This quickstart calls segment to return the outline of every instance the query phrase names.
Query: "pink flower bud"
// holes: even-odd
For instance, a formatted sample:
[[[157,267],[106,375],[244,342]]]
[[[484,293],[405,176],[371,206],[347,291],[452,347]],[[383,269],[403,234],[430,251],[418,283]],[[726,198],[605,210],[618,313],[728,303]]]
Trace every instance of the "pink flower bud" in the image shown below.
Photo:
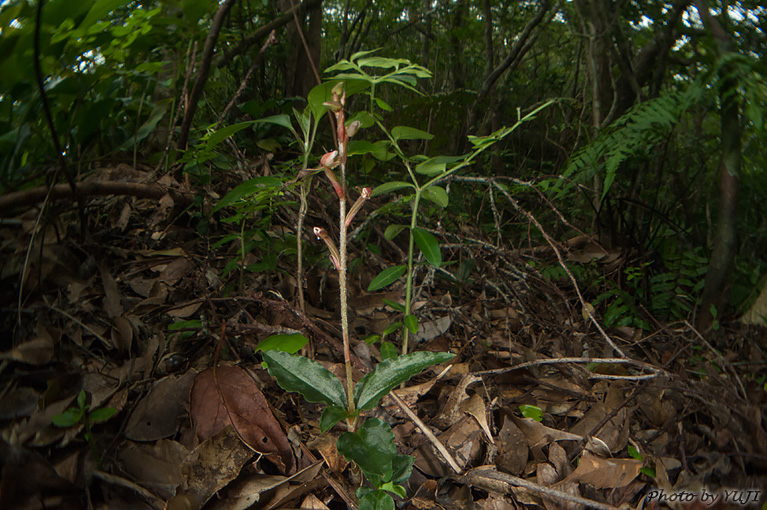
[[[322,166],[326,168],[330,168],[334,167],[337,163],[335,160],[338,154],[338,150],[334,150],[334,151],[324,154],[321,158],[320,162]]]
[[[352,122],[346,127],[346,132],[347,136],[351,138],[352,137],[357,133],[361,125],[360,120],[356,120]]]

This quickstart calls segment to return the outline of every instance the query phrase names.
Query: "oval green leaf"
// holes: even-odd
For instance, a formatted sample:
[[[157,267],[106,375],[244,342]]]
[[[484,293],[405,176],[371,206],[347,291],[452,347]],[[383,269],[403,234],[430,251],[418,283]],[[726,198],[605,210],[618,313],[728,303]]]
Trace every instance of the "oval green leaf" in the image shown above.
[[[422,191],[422,195],[425,199],[429,200],[434,203],[443,208],[447,207],[449,203],[449,198],[446,191],[442,187],[438,186],[430,186]]]
[[[395,437],[389,425],[385,422],[377,418],[370,418],[364,422],[357,432],[345,432],[338,437],[337,444],[337,449],[347,460],[355,462],[370,480],[374,486],[391,480],[393,473],[392,461],[396,455]]]
[[[279,351],[266,351],[262,355],[267,364],[267,370],[276,380],[279,386],[290,392],[299,392],[308,402],[323,403],[333,406],[346,407],[346,394],[340,380],[332,373],[317,362],[296,354],[291,354]]]
[[[374,370],[366,375],[357,383],[354,393],[354,400],[358,409],[367,410],[374,408],[383,396],[387,394],[393,389],[430,366],[448,361],[455,356],[450,353],[436,353],[420,351],[404,355],[392,360],[385,360],[378,364]]]
[[[438,267],[440,266],[442,262],[441,253],[438,241],[434,235],[420,228],[414,228],[412,231],[413,236],[416,243],[426,258],[433,266]]]
[[[406,188],[414,188],[413,184],[402,181],[391,181],[378,186],[372,192],[371,196],[373,197],[401,189]]]
[[[433,157],[435,158],[430,158],[417,165],[414,172],[426,175],[435,175],[446,172],[447,163],[438,159],[439,158]]]
[[[384,238],[390,241],[394,239],[401,232],[408,227],[405,225],[398,225],[389,225],[386,229],[384,233]]]
[[[347,408],[340,406],[328,406],[322,412],[320,420],[320,429],[323,433],[331,429],[334,425],[348,416]]]
[[[391,133],[393,138],[398,141],[403,139],[410,140],[430,140],[434,138],[434,135],[424,131],[415,128],[404,126],[399,126],[392,128]]]
[[[403,321],[405,326],[412,334],[416,334],[418,329],[418,321],[416,315],[411,314],[404,317]]]
[[[407,266],[403,265],[399,265],[384,270],[375,278],[373,280],[368,287],[368,292],[372,292],[378,290],[387,286],[399,279],[407,270]]]
[[[305,346],[309,339],[299,333],[295,333],[293,334],[282,334],[269,336],[257,344],[255,348],[255,352],[262,351],[269,351],[273,350],[285,352],[293,354],[297,352]]]
[[[528,405],[520,405],[519,408],[523,416],[527,418],[531,418],[536,421],[541,422],[543,416],[542,409],[536,406]]]

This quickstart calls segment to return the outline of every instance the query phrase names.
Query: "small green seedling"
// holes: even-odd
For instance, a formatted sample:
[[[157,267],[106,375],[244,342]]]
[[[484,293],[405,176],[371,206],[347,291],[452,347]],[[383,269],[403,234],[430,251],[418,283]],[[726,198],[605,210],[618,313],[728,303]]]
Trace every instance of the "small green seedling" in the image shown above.
[[[113,416],[118,410],[112,407],[104,407],[90,411],[90,405],[86,403],[86,394],[84,390],[81,390],[77,398],[77,407],[71,407],[60,413],[53,416],[52,421],[55,426],[62,427],[71,427],[81,423],[85,425],[85,432],[84,437],[90,444],[92,437],[91,431],[94,424],[104,422]]]

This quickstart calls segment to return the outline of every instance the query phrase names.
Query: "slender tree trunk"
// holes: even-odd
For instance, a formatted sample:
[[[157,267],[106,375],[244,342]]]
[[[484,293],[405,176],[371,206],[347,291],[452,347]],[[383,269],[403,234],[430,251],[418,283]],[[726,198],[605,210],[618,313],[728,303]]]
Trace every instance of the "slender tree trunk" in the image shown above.
[[[714,319],[713,309],[719,315],[727,306],[730,290],[730,279],[736,251],[737,222],[737,199],[741,161],[741,140],[740,97],[738,93],[738,85],[732,64],[723,64],[719,72],[719,89],[721,124],[721,150],[719,166],[720,174],[720,191],[719,210],[712,254],[705,282],[700,313],[697,324],[699,329],[706,329]],[[719,21],[711,15],[707,2],[703,0],[696,0],[695,4],[702,20],[717,42],[720,59],[735,51],[732,40]]]

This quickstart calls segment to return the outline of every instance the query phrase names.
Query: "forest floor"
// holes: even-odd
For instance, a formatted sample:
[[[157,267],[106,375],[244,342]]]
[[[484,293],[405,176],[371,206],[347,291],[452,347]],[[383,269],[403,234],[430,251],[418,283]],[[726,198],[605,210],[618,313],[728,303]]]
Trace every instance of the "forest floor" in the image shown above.
[[[318,424],[321,408],[279,388],[262,366],[254,346],[271,334],[301,333],[311,340],[304,352],[343,378],[335,270],[309,266],[304,313],[296,301],[296,269],[287,257],[278,258],[279,271],[221,274],[236,256],[237,245],[213,249],[212,244],[224,234],[238,232],[238,224],[211,223],[209,235],[201,235],[167,195],[162,200],[111,195],[87,200],[88,233],[81,237],[76,205],[53,202],[39,224],[36,207],[0,224],[2,266],[0,394],[0,508],[220,509],[355,508],[359,476],[334,449],[340,426],[322,435]],[[653,332],[625,327],[601,331],[584,312],[571,280],[548,281],[521,260],[536,260],[536,267],[559,264],[550,246],[505,247],[468,225],[460,234],[477,242],[452,257],[472,257],[477,273],[462,283],[450,282],[425,269],[418,273],[414,308],[420,323],[414,349],[456,353],[453,361],[427,370],[370,413],[392,425],[400,453],[415,455],[415,468],[400,509],[632,508],[767,508],[766,331],[722,318],[716,330],[699,333],[687,321],[653,325]],[[401,315],[384,302],[404,302],[402,286],[368,294],[366,283],[388,265],[401,262],[401,247],[372,235],[381,252],[355,268],[350,281],[352,327],[357,339],[381,332]],[[378,344],[354,342],[355,379],[380,360]],[[590,259],[598,245],[587,239],[560,247],[567,260]],[[596,258],[606,271],[618,270],[626,254],[605,252]],[[291,211],[272,227],[275,238],[291,231]],[[415,413],[437,440],[430,439],[396,400]],[[446,448],[451,460],[436,451],[437,441]],[[627,356],[623,358],[608,344],[608,338]],[[27,276],[19,293],[22,270]]]

